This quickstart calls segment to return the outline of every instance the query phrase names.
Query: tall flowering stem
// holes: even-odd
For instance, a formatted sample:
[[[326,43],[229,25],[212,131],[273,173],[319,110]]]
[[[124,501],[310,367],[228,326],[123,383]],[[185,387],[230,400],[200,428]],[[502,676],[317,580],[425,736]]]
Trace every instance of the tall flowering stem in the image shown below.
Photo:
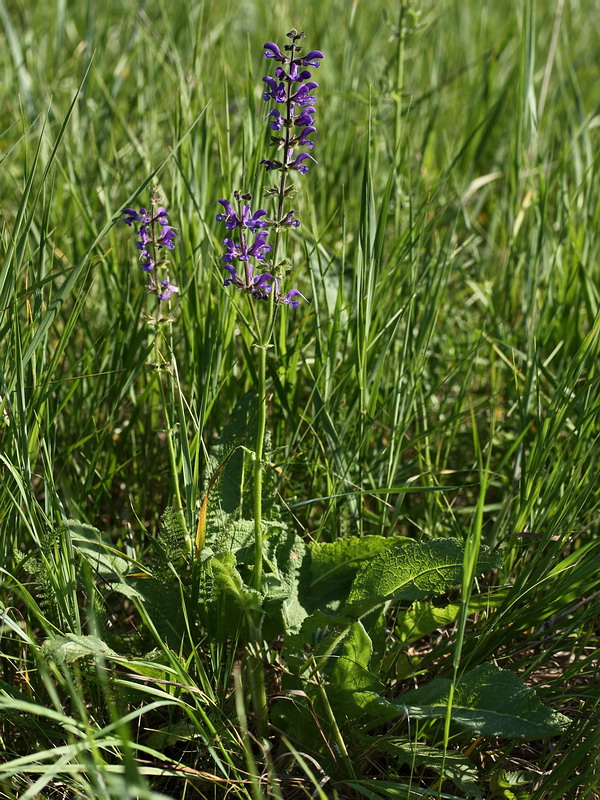
[[[266,196],[274,200],[275,214],[271,219],[264,208],[252,212],[252,196],[236,190],[233,205],[226,199],[218,200],[223,209],[215,218],[224,224],[229,235],[224,238],[223,265],[228,274],[223,284],[246,294],[250,301],[258,359],[257,372],[258,406],[253,475],[254,509],[254,554],[251,586],[260,593],[263,587],[263,542],[262,501],[267,401],[266,375],[267,353],[272,344],[277,308],[281,304],[297,309],[304,297],[296,288],[284,290],[283,279],[286,266],[280,255],[283,234],[301,226],[294,209],[286,210],[286,203],[293,195],[295,187],[289,180],[290,173],[305,174],[314,158],[306,150],[312,150],[314,143],[310,137],[316,132],[314,125],[314,91],[318,86],[307,67],[318,68],[324,55],[315,49],[304,56],[299,42],[305,34],[294,29],[287,34],[291,42],[282,48],[271,42],[264,44],[264,56],[276,63],[275,76],[265,76],[263,100],[276,105],[268,112],[271,141],[276,157],[261,162],[268,172],[279,171],[280,175],[276,185],[266,189]],[[267,736],[267,703],[263,665],[260,657],[254,657],[250,673],[257,734]],[[257,641],[261,641],[261,614],[252,617],[253,633]],[[265,302],[269,312],[261,319],[254,301]]]
[[[189,549],[191,545],[187,524],[185,518],[179,482],[179,474],[173,434],[170,409],[175,407],[175,391],[173,371],[175,367],[172,344],[172,322],[169,314],[164,315],[163,310],[174,294],[179,292],[179,288],[171,283],[168,275],[169,265],[168,253],[175,248],[177,237],[175,229],[169,224],[168,213],[161,203],[157,187],[153,187],[149,210],[143,207],[138,210],[131,208],[124,209],[123,221],[131,227],[135,224],[137,237],[136,248],[139,252],[139,260],[142,271],[147,279],[147,291],[156,296],[155,315],[149,318],[155,326],[154,338],[155,368],[158,374],[158,383],[161,401],[161,406],[164,417],[177,513]],[[163,370],[168,374],[169,394],[168,399],[162,377]],[[169,337],[165,338],[163,328],[168,325]],[[165,345],[168,351],[165,357],[160,346]]]
[[[313,149],[315,101],[314,92],[317,86],[308,67],[317,69],[324,54],[315,49],[304,56],[299,42],[305,34],[294,29],[287,34],[290,42],[282,48],[270,41],[264,45],[264,56],[277,64],[274,76],[264,76],[263,101],[276,104],[267,114],[271,131],[271,144],[277,156],[260,162],[267,170],[281,173],[276,186],[266,189],[266,196],[275,200],[274,218],[268,218],[265,208],[252,212],[251,205],[252,197],[239,191],[234,194],[235,208],[226,199],[218,200],[224,210],[217,215],[217,221],[223,222],[227,230],[237,233],[223,239],[225,250],[222,259],[228,274],[223,283],[246,293],[252,301],[267,301],[269,312],[262,325],[252,304],[252,314],[255,324],[255,343],[258,350],[258,418],[254,467],[254,505],[255,539],[252,586],[260,592],[262,586],[263,550],[262,499],[264,444],[267,411],[266,388],[266,353],[272,342],[277,307],[284,304],[297,309],[301,300],[306,300],[296,288],[283,291],[283,276],[286,266],[280,255],[283,234],[301,226],[294,209],[286,210],[286,202],[294,195],[295,187],[289,180],[290,173],[306,174],[315,159],[307,151]]]

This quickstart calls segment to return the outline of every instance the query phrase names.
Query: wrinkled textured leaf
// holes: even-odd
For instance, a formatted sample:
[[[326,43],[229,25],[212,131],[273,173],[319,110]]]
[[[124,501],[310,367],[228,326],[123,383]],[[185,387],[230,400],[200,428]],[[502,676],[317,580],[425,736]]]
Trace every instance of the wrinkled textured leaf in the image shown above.
[[[566,728],[570,721],[567,717],[547,707],[540,702],[533,688],[525,686],[514,673],[491,664],[483,664],[465,674],[458,682],[455,691],[451,715],[453,721],[461,727],[481,735],[490,735],[511,738],[535,739],[558,734]],[[445,718],[451,682],[445,678],[436,678],[431,683],[401,696],[400,701],[407,707],[409,715],[415,718]]]
[[[76,520],[70,520],[66,522],[66,527],[69,532],[73,546],[86,560],[100,579],[109,582],[120,579],[131,570],[132,564],[109,542],[105,541],[101,532],[92,526]]]
[[[134,577],[127,579],[112,587],[116,591],[137,601],[143,608],[150,622],[162,640],[175,650],[178,650],[186,631],[185,617],[178,585],[168,588],[154,578]]]
[[[269,537],[265,545],[265,551],[266,559],[273,571],[267,578],[267,586],[271,577],[278,583],[268,590],[267,598],[275,598],[277,589],[282,604],[281,608],[286,631],[296,631],[308,614],[299,601],[299,593],[300,577],[304,559],[306,547],[302,539],[291,531],[284,530]]]
[[[210,559],[209,563],[214,583],[214,591],[216,596],[220,591],[233,599],[235,603],[242,612],[258,611],[262,603],[262,598],[259,592],[245,585],[236,567],[236,561],[234,553],[224,553]]]
[[[334,617],[319,611],[315,611],[303,621],[299,631],[285,638],[285,653],[287,658],[293,655],[299,655],[303,657],[309,654],[319,658],[328,649],[336,637],[340,636],[343,632],[349,628],[351,621],[343,617]]]
[[[124,556],[111,544],[105,540],[101,532],[94,527],[78,521],[70,520],[66,524],[71,536],[73,547],[90,565],[101,582],[106,582],[106,589],[126,596],[142,605],[151,623],[163,640],[177,649],[185,632],[185,621],[179,594],[176,589],[166,590],[163,583],[150,576],[131,575],[138,567]]]
[[[430,542],[405,544],[393,547],[381,553],[361,567],[352,585],[346,613],[360,617],[388,598],[402,598],[413,601],[432,595],[440,594],[461,581],[463,569],[464,545],[456,539],[439,539]],[[477,574],[495,568],[500,564],[499,557],[482,548],[477,567]]]
[[[215,512],[211,518],[207,535],[207,546],[215,553],[232,552],[236,554],[237,563],[253,564],[254,552],[255,525],[253,519],[240,518],[235,514],[228,515],[223,512]],[[268,546],[270,538],[279,536],[281,532],[285,532],[287,528],[284,522],[263,519],[262,524],[268,538],[264,546]]]
[[[245,490],[244,481],[245,476],[244,461],[247,453],[239,446],[255,440],[257,398],[255,393],[248,393],[240,399],[220,434],[219,439],[211,449],[206,469],[207,483],[220,470],[218,478],[210,493],[209,502],[210,511],[222,511],[228,514],[234,513],[243,508]]]
[[[364,537],[349,537],[330,543],[316,543],[309,545],[308,563],[310,576],[303,588],[302,602],[310,610],[318,608],[335,612],[346,601],[353,580],[362,562],[373,557],[397,543],[397,539],[391,539],[380,536],[368,536]]]
[[[41,649],[42,656],[58,663],[73,663],[80,659],[91,656],[108,656],[119,657],[117,653],[98,637],[90,635],[77,635],[69,633],[63,636],[52,637],[44,642]]]

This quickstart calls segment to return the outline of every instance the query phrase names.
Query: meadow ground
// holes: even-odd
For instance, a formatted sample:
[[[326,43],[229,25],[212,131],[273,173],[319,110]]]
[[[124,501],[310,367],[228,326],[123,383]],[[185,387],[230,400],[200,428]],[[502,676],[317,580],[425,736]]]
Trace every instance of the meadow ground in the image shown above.
[[[600,18],[595,0],[368,0],[261,0],[28,3],[0,0],[0,576],[0,798],[17,798],[444,798],[600,798],[600,474],[599,108],[598,58]],[[256,334],[271,307],[223,285],[221,200],[241,188],[262,205],[271,177],[258,162],[270,156],[263,78],[274,66],[262,56],[264,42],[281,42],[292,25],[306,32],[306,47],[325,53],[317,75],[315,166],[298,178],[292,206],[301,222],[282,242],[289,280],[310,302],[279,309],[268,349]],[[161,303],[148,291],[122,208],[148,206],[155,185],[179,236],[168,267],[179,292]],[[266,437],[260,435],[261,352],[265,354]],[[257,507],[266,541],[255,549]]]

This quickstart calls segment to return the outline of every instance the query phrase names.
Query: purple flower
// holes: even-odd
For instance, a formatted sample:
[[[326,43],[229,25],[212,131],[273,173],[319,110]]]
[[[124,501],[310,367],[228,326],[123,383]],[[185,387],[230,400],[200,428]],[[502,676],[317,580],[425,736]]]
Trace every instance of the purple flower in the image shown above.
[[[241,223],[254,232],[258,229],[265,227],[266,223],[258,218],[267,214],[266,210],[262,209],[257,210],[252,216],[251,212],[251,208],[249,204],[243,206]]]
[[[146,225],[141,225],[138,231],[137,235],[139,240],[136,244],[136,248],[140,250],[145,250],[147,244],[152,240],[148,232],[148,229]]]
[[[267,283],[270,281],[275,281],[274,277],[269,273],[263,273],[260,275],[258,275],[253,278],[253,286],[263,291],[267,294],[272,291],[272,287]]]
[[[168,213],[162,206],[158,208],[156,214],[154,218],[157,221],[163,226],[168,224]]]
[[[176,235],[174,229],[170,226],[163,223],[161,233],[157,240],[157,246],[163,246],[170,250],[173,250],[175,246],[175,241]]]
[[[311,78],[311,73],[307,70],[305,70],[300,73],[298,71],[297,64],[293,63],[290,66],[290,70],[288,75],[283,67],[278,67],[275,71],[276,76],[281,80],[286,80],[289,82],[300,82]]]
[[[296,228],[300,226],[300,221],[292,217],[297,212],[294,210],[290,210],[279,222],[279,224],[287,226],[296,227]]]
[[[231,263],[238,258],[239,258],[241,251],[238,245],[231,239],[226,237],[223,241],[223,243],[226,249],[221,259],[226,263]]]
[[[283,165],[281,161],[269,160],[265,159],[258,163],[266,165],[265,166],[268,172],[274,170],[281,168]]]
[[[258,299],[267,299],[269,294],[273,288],[270,282],[276,283],[275,279],[270,273],[254,274],[254,269],[253,264],[246,264],[242,276],[238,273],[233,265],[224,265],[229,273],[229,277],[224,280],[224,286],[233,285],[239,290],[248,292],[254,297]]]
[[[229,238],[223,240],[226,250],[221,259],[228,265],[236,260],[246,262],[251,257],[258,261],[262,261],[271,248],[266,242],[268,232],[262,230],[257,236],[253,244],[250,247],[243,237],[240,243],[236,242]]]
[[[269,124],[269,126],[272,130],[279,131],[284,123],[284,119],[280,112],[276,109],[272,109],[266,117],[273,117],[272,121]]]
[[[271,251],[271,247],[265,242],[268,235],[268,231],[262,231],[257,236],[252,246],[248,250],[248,254],[261,262],[267,254],[267,253]]]
[[[285,62],[286,58],[281,52],[278,46],[273,43],[269,42],[264,45],[265,54],[264,52],[265,58],[272,58],[277,61]]]
[[[284,82],[277,83],[273,77],[267,76],[262,79],[270,88],[270,92],[266,90],[263,94],[263,99],[266,101],[272,99],[278,102],[282,103],[286,102],[286,90]]]
[[[295,297],[299,297],[308,302],[308,301],[299,291],[295,289],[290,289],[285,296],[279,295],[277,298],[277,302],[288,305],[295,309],[299,307],[299,300],[291,299]]]
[[[314,59],[322,59],[324,56],[322,52],[318,50],[313,50],[301,59],[301,63],[305,66],[311,66],[317,69],[320,65],[320,62]]]
[[[313,126],[307,126],[303,128],[303,129],[296,143],[300,146],[305,146],[311,149],[314,147],[314,142],[307,138],[310,134],[316,132],[316,128]]]
[[[220,213],[216,215],[216,220],[225,222],[225,227],[229,230],[231,230],[238,226],[238,219],[233,209],[228,201],[224,199],[220,199],[218,202],[222,205],[225,210],[225,213]]]
[[[126,208],[123,212],[123,220],[128,226],[132,225],[134,221],[140,221],[140,216],[136,210],[131,208]]]
[[[301,106],[306,105],[315,101],[315,97],[310,95],[310,92],[319,87],[315,81],[309,81],[309,82],[299,87],[296,93],[292,96],[291,100]]]
[[[227,286],[231,284],[236,284],[239,279],[237,272],[234,266],[230,264],[224,264],[226,270],[230,273],[230,277],[224,280],[224,286]]]
[[[265,216],[267,212],[263,209],[259,209],[253,215],[249,204],[244,205],[241,211],[241,215],[239,218],[228,201],[224,199],[217,201],[225,208],[225,213],[220,213],[216,215],[216,220],[220,222],[225,222],[225,226],[228,230],[232,230],[238,227],[247,227],[253,232],[260,228],[265,227],[266,223],[259,218]]]
[[[160,283],[161,289],[157,294],[158,299],[162,301],[169,299],[174,292],[179,292],[179,288],[171,284],[167,278]]]
[[[294,125],[302,127],[310,125],[311,127],[314,122],[314,116],[315,110],[314,106],[305,106],[302,110],[301,114],[294,117]]]
[[[304,174],[308,173],[309,165],[301,163],[308,158],[317,164],[316,160],[312,156],[307,153],[302,153],[297,156],[293,162],[289,163],[289,168],[296,170]]]

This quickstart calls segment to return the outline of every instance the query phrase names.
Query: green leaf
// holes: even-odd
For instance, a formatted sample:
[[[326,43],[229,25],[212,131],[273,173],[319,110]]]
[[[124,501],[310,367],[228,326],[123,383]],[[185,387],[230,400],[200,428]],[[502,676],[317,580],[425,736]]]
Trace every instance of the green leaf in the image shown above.
[[[114,591],[129,597],[138,603],[143,608],[149,622],[163,642],[167,643],[173,650],[178,650],[186,631],[185,617],[179,585],[175,584],[167,589],[162,582],[150,577],[129,577],[112,587]]]
[[[489,735],[510,738],[536,739],[558,734],[566,728],[570,722],[567,717],[543,705],[538,699],[534,689],[526,686],[510,671],[501,669],[491,664],[482,664],[462,676],[456,686],[451,713],[451,719],[461,727],[480,735]],[[412,718],[445,718],[447,709],[451,680],[444,678],[437,678],[425,686],[402,695],[399,699]]]
[[[334,617],[319,611],[315,611],[304,619],[299,631],[286,637],[284,645],[286,658],[296,655],[304,658],[308,655],[312,655],[317,659],[325,653],[335,639],[341,636],[343,632],[349,628],[351,621],[343,617]]]
[[[406,646],[432,632],[451,624],[457,619],[461,606],[456,603],[441,607],[433,607],[429,601],[415,602],[410,609],[398,615],[396,633],[402,645]]]
[[[395,540],[380,536],[367,536],[365,537],[349,537],[330,543],[316,543],[309,545],[309,565],[310,577],[303,590],[302,603],[311,610],[318,608],[336,611],[347,598],[354,578],[362,562],[399,543]]]
[[[450,604],[443,607],[436,607],[427,601],[416,601],[411,608],[399,614],[397,618],[396,634],[403,645],[408,645],[435,631],[452,623],[457,619],[461,606],[457,603]],[[469,613],[494,607],[504,600],[507,593],[500,591],[493,594],[487,593],[474,596],[469,600]]]
[[[490,778],[490,788],[492,793],[492,797],[502,798],[505,800],[530,800],[531,794],[528,790],[521,788],[525,785],[533,782],[533,777],[522,771],[509,772],[504,770],[499,770],[498,772],[494,772]]]
[[[265,557],[273,572],[266,576],[268,590],[267,601],[278,592],[281,604],[281,610],[286,631],[297,630],[308,614],[300,602],[299,597],[300,576],[304,561],[306,546],[301,538],[291,531],[283,530],[269,537],[265,545]]]
[[[215,595],[221,592],[233,599],[235,603],[243,613],[260,610],[262,598],[259,592],[247,586],[244,582],[236,567],[236,559],[234,553],[224,553],[210,559],[208,563],[213,577]]]
[[[441,750],[418,742],[410,742],[394,739],[385,738],[377,744],[376,749],[381,752],[396,756],[400,764],[414,765],[432,770],[445,779],[453,782],[467,797],[482,797],[482,791],[478,784],[478,772],[474,764],[466,757],[459,753]]]
[[[43,657],[61,664],[66,663],[73,663],[83,658],[91,656],[106,656],[119,657],[117,653],[98,637],[90,635],[77,635],[69,633],[63,636],[56,636],[46,640],[42,645],[41,652]]]
[[[246,455],[242,445],[255,439],[257,397],[254,393],[248,393],[240,399],[222,431],[216,444],[212,447],[207,466],[207,485],[212,476],[219,473],[219,477],[211,490],[209,498],[209,510],[223,511],[229,514],[234,513],[243,508],[245,489],[244,483],[245,475],[244,463]]]
[[[69,532],[73,546],[88,562],[100,580],[110,582],[118,580],[128,573],[132,566],[132,562],[127,559],[109,542],[105,541],[101,532],[92,526],[76,520],[68,520],[65,526]]]
[[[110,543],[104,540],[102,533],[92,526],[71,519],[66,525],[70,533],[73,546],[90,565],[101,582],[105,582],[109,590],[123,595],[139,603],[144,609],[149,621],[159,636],[171,646],[177,649],[185,632],[185,621],[179,591],[175,586],[172,590],[166,590],[164,583],[148,575],[130,575],[131,571],[139,568],[135,561],[126,558]]]
[[[370,638],[361,622],[359,621],[351,624],[348,631],[335,655],[328,673],[330,684],[347,692],[353,692],[359,690],[375,690],[381,688],[379,680],[369,671],[369,667],[373,651],[373,646]]]
[[[404,544],[390,548],[362,566],[353,583],[345,613],[357,616],[362,616],[389,598],[401,598],[413,601],[427,596],[440,594],[461,581],[463,570],[464,545],[456,539],[438,539],[431,542]],[[477,567],[477,573],[490,570],[500,565],[499,557],[482,548]]]

